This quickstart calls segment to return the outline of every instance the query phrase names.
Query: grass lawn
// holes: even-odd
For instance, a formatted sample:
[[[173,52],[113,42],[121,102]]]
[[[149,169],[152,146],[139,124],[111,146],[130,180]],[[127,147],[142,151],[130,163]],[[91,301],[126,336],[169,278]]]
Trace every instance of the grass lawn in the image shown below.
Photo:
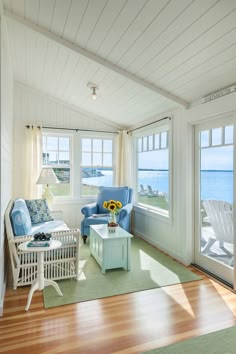
[[[144,204],[164,209],[164,210],[168,210],[168,204],[165,198],[160,196],[160,197],[156,196],[154,197],[142,196],[138,195],[138,202]],[[51,185],[50,187],[52,192],[54,196],[68,196],[70,193],[70,185],[67,183],[61,183],[59,184]],[[98,187],[96,186],[92,186],[83,184],[82,187],[82,194],[83,196],[92,195],[97,195],[98,193]]]
[[[165,198],[160,196],[161,197],[157,196],[153,197],[143,196],[138,195],[138,202],[144,204],[149,205],[160,208],[166,210],[168,210],[169,209],[168,204]]]
[[[70,194],[70,184],[68,183],[62,183],[58,184],[50,185],[50,189],[53,195],[56,196],[69,196]]]
[[[50,189],[54,196],[69,196],[70,194],[70,184],[66,183],[62,183],[58,184],[50,185]],[[82,195],[97,195],[98,193],[98,187],[94,186],[84,185],[82,185]]]

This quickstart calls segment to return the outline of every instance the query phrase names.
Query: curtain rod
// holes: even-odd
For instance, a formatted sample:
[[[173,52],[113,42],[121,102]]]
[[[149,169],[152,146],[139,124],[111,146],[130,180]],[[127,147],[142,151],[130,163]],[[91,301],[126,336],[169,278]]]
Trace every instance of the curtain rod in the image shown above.
[[[65,128],[55,127],[51,127],[41,126],[43,127],[37,126],[37,128],[49,129],[62,130],[76,131],[76,132],[80,131],[89,132],[108,133],[114,134],[118,134],[120,132],[114,131],[110,131],[94,130],[85,129],[73,128]],[[26,125],[26,129],[27,127],[28,129],[32,126],[30,125]]]
[[[127,131],[127,135],[128,134],[139,129],[143,128],[156,123],[161,121],[167,119],[171,120],[171,117],[164,117],[151,123],[149,123],[145,125],[135,128],[131,130]]]

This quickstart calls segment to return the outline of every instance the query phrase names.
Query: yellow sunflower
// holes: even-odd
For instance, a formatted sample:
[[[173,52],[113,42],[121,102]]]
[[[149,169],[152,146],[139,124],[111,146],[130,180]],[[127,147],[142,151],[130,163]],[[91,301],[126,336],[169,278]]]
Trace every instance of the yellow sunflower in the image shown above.
[[[110,211],[114,212],[116,209],[116,204],[112,203],[111,202],[108,208]]]
[[[118,208],[122,208],[122,203],[119,201],[117,201],[116,204]]]
[[[103,209],[104,207],[106,209],[108,205],[107,201],[104,201],[103,205]]]

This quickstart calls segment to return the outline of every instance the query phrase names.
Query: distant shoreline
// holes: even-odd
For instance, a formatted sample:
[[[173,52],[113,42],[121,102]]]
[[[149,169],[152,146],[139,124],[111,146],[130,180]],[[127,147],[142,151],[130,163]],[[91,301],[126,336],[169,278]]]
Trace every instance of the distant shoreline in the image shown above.
[[[233,170],[201,170],[201,172],[233,172]]]
[[[201,170],[201,172],[233,172],[233,170]],[[168,172],[170,170],[164,169],[138,169],[138,171],[164,171]]]

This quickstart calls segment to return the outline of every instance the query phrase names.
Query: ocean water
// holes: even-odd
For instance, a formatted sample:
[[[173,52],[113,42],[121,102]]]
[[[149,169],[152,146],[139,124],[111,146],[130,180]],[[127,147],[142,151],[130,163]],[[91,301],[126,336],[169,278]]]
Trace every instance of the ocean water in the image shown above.
[[[138,176],[138,183],[143,185],[144,189],[147,189],[148,184],[149,185],[151,186],[153,191],[163,192],[168,193],[168,179],[169,179],[168,175],[168,171],[139,171]]]
[[[201,174],[201,200],[207,199],[211,199],[227,201],[228,202],[233,203],[233,172],[231,171],[202,171]]]
[[[201,200],[207,199],[211,199],[222,200],[232,203],[233,201],[233,171],[201,171]],[[152,188],[152,189],[156,191],[168,193],[168,171],[139,171],[138,176],[138,185],[142,184],[146,190],[149,184]],[[83,184],[99,186],[105,185],[108,186],[112,186],[112,182],[113,176],[111,171],[101,171],[105,175],[98,177],[82,178]]]

